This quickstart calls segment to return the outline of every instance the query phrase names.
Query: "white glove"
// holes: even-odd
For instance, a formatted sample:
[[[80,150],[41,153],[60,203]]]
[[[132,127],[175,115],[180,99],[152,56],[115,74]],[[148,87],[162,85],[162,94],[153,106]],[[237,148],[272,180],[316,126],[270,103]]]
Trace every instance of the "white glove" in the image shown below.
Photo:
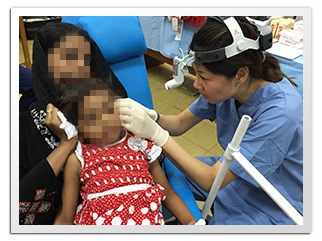
[[[118,99],[115,101],[119,102],[120,106],[123,104],[127,105],[125,104],[129,103],[138,108],[142,109],[151,119],[155,121],[157,120],[159,115],[155,110],[146,108],[146,107],[135,101],[130,98],[125,98],[121,99]]]
[[[206,223],[204,219],[198,219],[200,220],[193,225],[206,225]]]
[[[120,118],[122,126],[135,135],[135,136],[144,138],[149,140],[153,142],[158,146],[162,147],[168,139],[169,133],[163,129],[152,119],[149,116],[145,111],[145,110],[141,108],[133,102],[129,101],[123,101],[125,102],[120,102],[115,105],[120,113]]]

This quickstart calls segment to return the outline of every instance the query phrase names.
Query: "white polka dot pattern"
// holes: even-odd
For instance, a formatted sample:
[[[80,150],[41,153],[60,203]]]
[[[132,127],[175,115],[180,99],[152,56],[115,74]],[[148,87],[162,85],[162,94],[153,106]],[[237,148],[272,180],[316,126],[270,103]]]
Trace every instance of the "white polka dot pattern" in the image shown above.
[[[81,225],[164,225],[164,220],[162,214],[159,210],[161,200],[165,199],[166,190],[158,184],[153,185],[153,177],[148,171],[149,165],[144,155],[127,147],[127,139],[134,135],[128,135],[124,141],[112,147],[104,148],[100,148],[94,145],[86,144],[82,144],[82,155],[84,158],[84,167],[82,171],[80,179],[81,185],[81,194],[84,198],[82,203],[78,206],[75,218],[75,223]],[[94,199],[86,200],[86,196],[89,194],[99,193],[116,188],[135,184],[150,184],[152,186],[147,189],[133,192],[114,195],[109,195]],[[150,149],[154,145],[149,141],[147,148]]]
[[[75,217],[76,224],[83,225],[89,225],[93,224],[100,225],[164,225],[164,220],[162,214],[160,211],[160,201],[165,195],[165,190],[160,188],[159,184],[156,185],[145,190],[136,191],[131,193],[115,195],[110,195],[88,200],[84,202],[78,207],[78,211]],[[82,206],[86,207],[82,210]]]

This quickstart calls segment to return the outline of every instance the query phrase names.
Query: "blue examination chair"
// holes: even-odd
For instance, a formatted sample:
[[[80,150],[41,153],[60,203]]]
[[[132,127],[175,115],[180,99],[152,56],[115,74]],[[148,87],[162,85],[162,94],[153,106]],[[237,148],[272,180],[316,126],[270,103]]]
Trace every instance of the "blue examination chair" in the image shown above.
[[[147,47],[138,17],[132,16],[64,16],[61,22],[71,23],[87,31],[89,35],[97,44],[103,55],[118,78],[125,88],[129,97],[145,106],[149,108],[153,108],[153,103],[145,65],[144,55],[147,51]],[[201,214],[194,197],[189,187],[185,176],[166,158],[164,158],[163,167],[170,183],[172,187],[183,200],[186,204],[191,212],[197,220],[202,218]]]

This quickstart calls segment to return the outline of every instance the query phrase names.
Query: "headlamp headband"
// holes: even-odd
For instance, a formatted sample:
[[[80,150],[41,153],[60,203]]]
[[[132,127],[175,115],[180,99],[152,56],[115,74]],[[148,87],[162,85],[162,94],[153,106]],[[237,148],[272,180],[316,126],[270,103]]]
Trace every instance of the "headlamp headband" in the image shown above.
[[[256,40],[244,37],[243,32],[235,18],[230,16],[226,17],[219,17],[215,16],[213,17],[209,17],[206,19],[213,19],[225,24],[229,30],[231,35],[233,39],[233,43],[231,45],[218,49],[209,51],[201,52],[195,52],[189,49],[189,53],[194,55],[194,61],[197,63],[203,63],[216,62],[236,55],[250,49],[259,50],[257,49],[266,50],[272,46],[272,35],[270,26],[264,29],[266,31],[259,31],[257,27],[253,24],[251,24],[257,33],[258,36]]]

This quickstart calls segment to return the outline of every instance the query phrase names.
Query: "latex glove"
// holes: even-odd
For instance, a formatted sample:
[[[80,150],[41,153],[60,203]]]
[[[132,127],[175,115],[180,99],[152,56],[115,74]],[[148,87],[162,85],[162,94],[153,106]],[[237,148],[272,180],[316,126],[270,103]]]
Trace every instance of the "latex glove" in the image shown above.
[[[168,139],[169,133],[163,129],[152,119],[150,117],[145,111],[145,110],[141,108],[133,102],[129,101],[125,101],[120,105],[116,105],[118,111],[119,111],[121,123],[123,127],[134,134],[135,136],[144,138],[149,140],[153,142],[158,146],[163,146]]]
[[[197,222],[193,225],[206,225],[206,223],[204,219],[199,219],[198,222]]]
[[[155,121],[157,120],[159,115],[155,110],[147,108],[139,103],[135,101],[130,98],[122,98],[124,99],[119,99],[115,100],[119,103],[120,108],[122,105],[127,106],[127,104],[131,104],[131,105],[136,107],[137,108],[142,109],[151,119]]]

